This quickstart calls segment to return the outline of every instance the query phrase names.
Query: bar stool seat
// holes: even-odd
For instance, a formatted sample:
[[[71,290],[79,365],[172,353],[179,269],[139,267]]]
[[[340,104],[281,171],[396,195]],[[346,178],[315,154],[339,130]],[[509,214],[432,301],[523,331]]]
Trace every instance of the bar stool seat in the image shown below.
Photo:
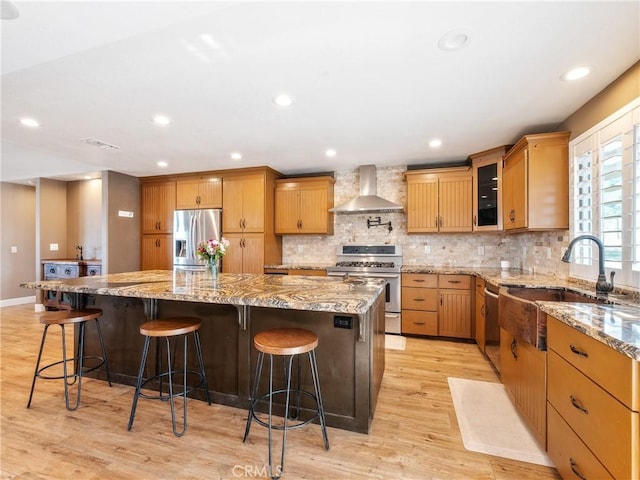
[[[81,393],[82,377],[87,373],[97,369],[104,365],[108,383],[111,387],[111,382],[105,346],[99,323],[99,318],[103,313],[101,309],[90,308],[80,310],[68,309],[48,312],[40,316],[40,323],[45,325],[32,382],[27,408],[30,408],[37,378],[48,379],[64,379],[65,403],[68,410],[73,411],[77,409],[81,401]],[[62,360],[51,363],[40,368],[40,364],[48,330],[51,325],[60,325],[62,335]],[[102,351],[102,356],[85,356],[84,351],[85,330],[86,322],[91,320],[95,321],[96,328]],[[67,359],[65,325],[74,325],[78,323],[78,346],[74,357]],[[69,400],[69,386],[73,385],[77,382],[76,406],[71,406]],[[63,365],[63,375],[47,375],[42,373],[57,365]],[[74,369],[72,374],[68,373],[67,362],[74,362]],[[97,360],[97,363],[89,367],[84,364],[88,360]]]
[[[247,440],[253,420],[268,429],[269,453],[269,475],[273,478],[279,478],[284,470],[284,461],[286,445],[286,434],[288,430],[299,428],[318,419],[321,426],[325,450],[329,450],[329,443],[326,428],[325,416],[320,388],[315,350],[318,345],[318,338],[316,334],[307,330],[296,328],[279,328],[260,332],[254,336],[254,346],[258,352],[258,356],[250,406],[248,414],[243,442]],[[299,357],[306,353],[308,357],[314,388],[314,393],[302,389],[300,383],[301,367]],[[283,430],[280,464],[274,473],[272,457],[272,430]],[[285,394],[284,416],[281,425],[273,425],[273,396]],[[275,355],[283,358],[284,372],[284,388],[274,390],[274,372],[273,361]],[[259,386],[265,354],[269,356],[269,391],[258,397]],[[305,420],[300,418],[301,409],[300,405],[302,396],[312,399],[315,403],[315,410],[311,416]],[[268,401],[268,417],[266,421],[258,417],[256,410],[257,403]],[[294,357],[297,361],[297,381],[296,388],[291,388],[292,369]],[[292,394],[296,397],[296,404],[293,415],[290,409],[290,402]],[[289,419],[296,422],[290,424]]]
[[[145,337],[141,362],[128,425],[129,432],[133,424],[139,397],[170,402],[173,433],[180,438],[186,432],[187,420],[186,402],[188,394],[198,387],[203,386],[206,398],[210,406],[211,403],[202,354],[199,332],[201,322],[198,318],[186,317],[176,317],[160,320],[154,320],[143,323],[140,327],[140,333]],[[158,342],[158,358],[160,363],[154,376],[144,379],[144,372],[151,338],[164,338],[166,347],[166,370],[162,371],[162,342]],[[170,337],[176,340],[182,335],[183,340],[183,363],[181,371],[175,370],[175,357],[172,361],[171,347],[169,341]],[[193,336],[198,362],[198,371],[187,369],[187,340],[189,333]],[[176,416],[174,404],[174,398],[183,397],[183,421],[182,430],[178,431],[176,425]],[[147,383],[159,381],[159,389],[157,394],[148,394],[140,391]],[[182,390],[174,392],[174,377],[176,373],[182,376]],[[194,385],[188,386],[187,379],[189,374],[197,376],[198,382]],[[166,377],[168,385],[168,393],[163,394],[163,381]],[[174,345],[174,356],[177,352],[177,341]]]

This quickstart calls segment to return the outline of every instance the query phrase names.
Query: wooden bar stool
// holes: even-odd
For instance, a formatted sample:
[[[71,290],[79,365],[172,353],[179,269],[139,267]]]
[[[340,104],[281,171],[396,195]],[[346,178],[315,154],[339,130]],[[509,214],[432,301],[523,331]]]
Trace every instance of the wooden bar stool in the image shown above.
[[[108,383],[111,387],[111,381],[104,341],[100,328],[99,319],[103,311],[99,309],[91,309],[75,310],[50,311],[40,316],[40,322],[45,325],[37,360],[27,407],[30,407],[37,378],[48,379],[64,379],[65,404],[67,409],[71,411],[75,410],[80,406],[82,378],[85,374],[104,365]],[[41,359],[48,330],[51,325],[60,325],[62,334],[62,360],[40,367]],[[94,319],[103,356],[84,356],[84,350],[85,330],[86,322]],[[65,325],[74,325],[77,324],[79,329],[77,350],[73,358],[67,358],[66,347]],[[61,363],[63,368],[63,375],[49,376],[43,374],[46,370]],[[73,385],[77,382],[76,406],[71,406],[69,400],[69,386]],[[88,360],[99,360],[94,366],[87,367],[84,362]],[[68,372],[67,362],[74,362],[73,374]]]
[[[128,425],[129,432],[132,427],[139,397],[165,401],[170,402],[173,433],[179,437],[185,434],[187,423],[187,411],[186,406],[187,394],[203,384],[206,400],[211,404],[205,371],[199,334],[199,330],[201,323],[200,319],[188,317],[177,317],[161,320],[154,320],[143,323],[140,327],[140,332],[145,338],[139,372]],[[144,374],[150,341],[152,337],[164,337],[167,351],[166,362],[167,360],[166,372],[158,371],[153,377],[144,380]],[[175,370],[175,358],[172,360],[169,338],[177,339],[179,335],[183,337],[183,367],[181,372]],[[199,371],[187,370],[187,336],[192,332],[198,360]],[[176,428],[176,422],[174,398],[183,397],[183,425],[180,433]],[[160,384],[158,394],[145,394],[140,391],[147,383],[158,380]],[[176,373],[182,376],[182,391],[174,392],[173,380]],[[199,380],[197,384],[191,387],[187,387],[187,378],[189,373],[197,375]],[[159,370],[162,368],[162,357],[161,353],[162,343],[158,342],[158,357],[160,361]],[[163,380],[166,376],[168,384],[168,394],[163,394]],[[178,343],[174,342],[175,351]]]
[[[318,338],[316,334],[310,331],[296,328],[280,328],[260,332],[254,336],[254,345],[258,353],[257,363],[252,393],[251,404],[247,419],[243,442],[245,442],[249,434],[251,423],[255,419],[257,423],[268,428],[269,454],[269,475],[273,478],[279,478],[284,470],[284,462],[286,443],[286,434],[288,430],[299,428],[318,418],[321,426],[325,449],[329,450],[329,443],[327,434],[323,404],[321,395],[315,351],[318,344]],[[300,361],[299,356],[308,353],[309,362],[314,386],[314,393],[302,390],[300,384]],[[283,430],[280,465],[276,467],[276,471],[274,475],[272,456],[272,430]],[[273,364],[274,356],[282,356],[284,368],[284,388],[275,390],[273,383],[274,369]],[[279,394],[285,394],[284,416],[281,425],[273,425],[273,397]],[[269,356],[269,392],[258,398],[258,386],[260,381],[265,353]],[[305,420],[300,419],[300,403],[302,395],[311,398],[315,403],[315,412],[311,417]],[[268,417],[266,422],[258,417],[256,413],[257,403],[268,400]],[[297,384],[295,389],[291,389],[291,380],[293,361],[295,357],[297,361]],[[293,415],[290,414],[290,400],[292,393],[296,398],[296,404]],[[288,424],[289,417],[297,423]]]

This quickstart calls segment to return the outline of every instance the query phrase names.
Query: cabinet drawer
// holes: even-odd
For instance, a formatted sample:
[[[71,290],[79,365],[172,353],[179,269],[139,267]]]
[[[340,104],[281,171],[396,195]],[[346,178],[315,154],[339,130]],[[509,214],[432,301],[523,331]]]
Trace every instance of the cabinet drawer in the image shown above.
[[[402,274],[402,286],[412,287],[433,288],[437,288],[438,278],[437,274]]]
[[[437,289],[406,287],[402,287],[402,309],[433,311],[438,311],[438,293]]]
[[[87,271],[86,275],[89,276],[97,276],[101,275],[101,266],[87,266]]]
[[[548,403],[548,454],[563,479],[581,479],[580,475],[586,479],[614,479],[609,473],[552,406]]]
[[[56,279],[58,278],[57,268],[57,264],[44,264],[44,278],[45,280]]]
[[[635,411],[640,411],[640,387],[637,383],[640,378],[640,363],[618,352],[598,341],[550,316],[547,317],[547,336],[548,348],[553,350],[575,367],[598,384],[631,409]]]
[[[58,278],[74,278],[79,277],[79,265],[57,265],[57,274]]]
[[[616,478],[638,478],[638,446],[640,441],[638,437],[639,427],[639,414],[631,411],[553,351],[548,351],[548,401],[560,414],[587,446]]]
[[[437,335],[437,312],[429,312],[410,310],[402,310],[402,333],[422,335],[431,335],[433,336]]]
[[[442,274],[438,276],[438,284],[439,288],[446,289],[470,289],[471,281],[471,276],[467,275],[454,275]]]

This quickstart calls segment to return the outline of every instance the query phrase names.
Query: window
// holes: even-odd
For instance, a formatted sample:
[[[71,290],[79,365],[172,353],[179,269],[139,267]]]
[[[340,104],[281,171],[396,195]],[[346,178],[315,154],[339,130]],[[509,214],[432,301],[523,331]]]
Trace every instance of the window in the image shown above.
[[[579,235],[590,234],[600,238],[605,246],[604,257],[606,271],[616,271],[615,284],[640,290],[640,97],[610,117],[575,139],[570,144],[572,159],[571,238]],[[598,274],[598,248],[592,241],[584,241],[576,244],[570,271],[571,276],[595,281]]]

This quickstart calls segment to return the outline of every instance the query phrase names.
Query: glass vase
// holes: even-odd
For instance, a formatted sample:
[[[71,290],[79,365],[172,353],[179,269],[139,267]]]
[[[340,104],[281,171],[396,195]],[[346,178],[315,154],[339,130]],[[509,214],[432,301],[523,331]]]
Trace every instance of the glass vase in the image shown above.
[[[218,277],[218,261],[215,259],[210,259],[209,262],[208,266],[212,277],[215,281]]]

